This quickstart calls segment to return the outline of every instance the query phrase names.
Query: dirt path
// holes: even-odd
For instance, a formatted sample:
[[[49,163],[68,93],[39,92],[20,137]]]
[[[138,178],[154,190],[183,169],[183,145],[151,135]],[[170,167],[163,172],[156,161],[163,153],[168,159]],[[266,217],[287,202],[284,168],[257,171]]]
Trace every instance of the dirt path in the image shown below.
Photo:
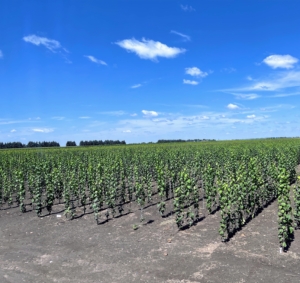
[[[63,215],[60,219],[55,215],[38,219],[34,212],[20,214],[17,208],[0,212],[0,283],[37,282],[81,283],[110,282],[144,282],[191,283],[196,282],[233,283],[252,282],[277,283],[300,282],[300,232],[296,230],[295,239],[287,253],[279,254],[277,234],[277,203],[274,202],[233,237],[231,241],[226,244],[221,242],[218,234],[219,218],[219,213],[207,217],[192,228],[179,232],[172,216],[164,219],[160,217],[155,206],[146,209],[145,214],[147,224],[134,231],[132,226],[138,222],[139,211],[112,220],[102,225],[96,225],[92,214],[72,221],[65,220]]]

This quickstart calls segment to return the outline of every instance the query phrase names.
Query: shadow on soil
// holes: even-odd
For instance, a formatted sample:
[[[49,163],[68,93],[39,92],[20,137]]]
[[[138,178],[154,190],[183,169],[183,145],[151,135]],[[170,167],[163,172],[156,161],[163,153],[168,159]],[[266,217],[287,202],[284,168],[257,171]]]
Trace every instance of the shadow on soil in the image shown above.
[[[254,214],[254,216],[249,215],[245,221],[245,223],[238,228],[236,228],[233,230],[229,232],[228,237],[226,240],[224,240],[225,243],[230,241],[235,235],[237,232],[242,231],[244,227],[246,227],[249,222],[254,218],[258,216],[263,210],[272,204],[278,198],[274,197],[262,207],[258,208]],[[292,234],[290,240],[287,244],[287,247],[283,250],[286,252],[290,248],[291,244],[294,240],[294,234]]]

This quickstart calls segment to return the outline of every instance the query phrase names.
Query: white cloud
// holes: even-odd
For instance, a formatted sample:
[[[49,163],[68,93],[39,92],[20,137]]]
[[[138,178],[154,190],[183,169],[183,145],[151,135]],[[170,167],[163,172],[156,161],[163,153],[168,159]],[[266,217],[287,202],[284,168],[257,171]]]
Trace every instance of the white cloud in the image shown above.
[[[86,116],[83,116],[79,117],[79,119],[90,119],[92,117]]]
[[[250,81],[254,80],[253,79],[251,76],[247,76],[246,79]]]
[[[3,53],[0,49],[0,58],[3,58]]]
[[[239,109],[239,106],[234,104],[231,104],[231,103],[227,105],[227,108],[231,110]]]
[[[142,86],[142,84],[137,84],[130,87],[134,89],[137,88],[138,88]]]
[[[124,130],[123,133],[131,133],[131,130]]]
[[[166,45],[160,42],[151,40],[147,40],[143,38],[142,41],[137,40],[133,38],[134,39],[127,39],[117,42],[116,43],[116,44],[130,52],[136,53],[140,58],[145,59],[149,59],[155,61],[157,60],[157,57],[173,58],[180,54],[180,53],[184,53],[186,50],[181,48],[173,47],[169,47]]]
[[[88,58],[91,62],[95,62],[94,63],[103,65],[107,66],[107,63],[101,60],[97,59],[93,56],[89,55],[85,55],[84,57]]]
[[[254,93],[247,94],[237,93],[231,93],[238,99],[249,100],[253,100],[259,98],[260,96]]]
[[[13,129],[9,132],[13,133],[16,132],[16,131],[17,130]]]
[[[31,130],[35,132],[45,133],[49,133],[55,131],[53,129],[49,128],[35,128]]]
[[[142,110],[141,112],[143,113],[145,117],[154,117],[158,116],[158,113],[156,111],[152,111]]]
[[[256,115],[252,114],[253,115],[247,115],[248,120],[249,119],[253,119],[256,118]]]
[[[196,11],[192,6],[184,5],[180,5],[181,9],[186,12],[189,12]]]
[[[282,68],[289,69],[293,68],[294,66],[298,61],[298,59],[289,55],[273,55],[266,57],[263,61],[263,63],[267,64],[269,66],[274,69],[278,68]]]
[[[198,85],[199,83],[196,81],[189,80],[183,79],[183,83],[186,84],[194,85]]]
[[[200,68],[194,67],[190,67],[192,68],[185,68],[185,73],[190,75],[192,76],[199,77],[203,77],[203,78],[207,76],[209,74],[206,72],[204,72],[199,69]]]
[[[137,116],[137,113],[134,113],[132,114],[129,115],[133,117]]]
[[[45,37],[41,37],[34,35],[31,35],[23,37],[24,42],[28,42],[38,46],[42,45],[53,52],[63,47],[61,45],[57,40],[49,39]],[[64,51],[66,51],[65,48]]]
[[[190,36],[184,34],[173,30],[171,30],[171,33],[178,35],[183,38],[184,41],[190,41],[191,40]]]

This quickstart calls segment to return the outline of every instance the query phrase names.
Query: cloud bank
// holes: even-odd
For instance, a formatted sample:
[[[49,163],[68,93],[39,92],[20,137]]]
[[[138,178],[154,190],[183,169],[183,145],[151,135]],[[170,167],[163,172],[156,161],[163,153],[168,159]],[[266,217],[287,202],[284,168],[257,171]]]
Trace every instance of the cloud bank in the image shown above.
[[[290,69],[294,67],[294,63],[295,65],[298,61],[298,59],[290,55],[273,55],[266,57],[262,62],[274,69],[281,68]]]
[[[227,105],[227,108],[231,110],[239,109],[239,106],[234,104],[231,104],[231,103]]]
[[[141,112],[143,113],[145,117],[157,117],[158,115],[159,114],[155,111],[142,110]]]
[[[49,133],[54,131],[54,129],[50,128],[35,128],[31,130],[35,132],[45,133]]]
[[[183,79],[183,82],[184,84],[197,85],[200,83],[196,81]]]
[[[205,77],[209,74],[206,72],[201,71],[199,68],[195,67],[190,67],[192,68],[187,68],[185,69],[185,73],[191,75],[191,76],[200,77],[204,78]]]
[[[126,39],[115,43],[118,45],[122,48],[123,48],[129,52],[133,52],[134,53],[142,59],[149,59],[157,62],[157,58],[160,57],[169,58],[173,58],[186,51],[185,49],[174,47],[170,47],[158,41],[148,40],[144,39],[144,38],[140,41],[133,38],[134,39]]]

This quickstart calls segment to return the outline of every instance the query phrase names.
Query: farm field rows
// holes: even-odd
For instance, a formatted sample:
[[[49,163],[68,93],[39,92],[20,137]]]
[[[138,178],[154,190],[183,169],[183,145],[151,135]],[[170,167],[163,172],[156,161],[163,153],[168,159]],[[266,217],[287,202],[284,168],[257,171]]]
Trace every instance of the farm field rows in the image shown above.
[[[145,222],[139,224],[140,212],[139,207],[132,204],[132,212],[123,217],[117,217],[97,226],[92,211],[82,216],[83,208],[77,208],[76,212],[80,218],[76,218],[71,221],[64,217],[56,217],[63,214],[64,204],[55,205],[51,215],[37,218],[35,211],[28,209],[28,213],[21,213],[18,207],[0,211],[0,283],[28,282],[93,283],[97,282],[106,283],[140,282],[157,283],[225,283],[257,282],[272,283],[299,283],[300,239],[300,230],[295,230],[295,238],[287,253],[280,253],[278,248],[277,223],[278,205],[276,200],[270,204],[231,238],[228,242],[222,244],[217,228],[221,220],[220,210],[211,215],[202,216],[200,221],[189,229],[178,230],[174,215],[161,217],[155,204],[160,196],[153,196],[154,205],[145,207],[144,212]],[[136,224],[140,225],[136,231],[132,227]]]
[[[292,191],[290,185],[296,181],[296,173],[295,168],[300,159],[300,139],[283,139],[281,140],[269,140],[174,144],[106,147],[94,147],[67,149],[7,150],[0,151],[0,192],[1,208],[6,210],[17,205],[22,213],[33,209],[39,217],[50,215],[56,205],[63,204],[63,212],[67,219],[72,220],[92,211],[97,224],[104,223],[112,218],[119,217],[131,212],[132,206],[137,206],[141,214],[137,223],[144,221],[144,209],[150,205],[155,205],[162,217],[174,216],[178,229],[185,229],[197,223],[206,215],[220,210],[220,224],[214,228],[220,233],[220,240],[226,242],[244,225],[253,218],[269,203],[278,198],[278,229],[279,245],[283,251],[288,248],[294,235],[294,228],[298,228],[300,221],[300,195],[298,183]],[[137,229],[140,224],[136,224],[132,229]]]

